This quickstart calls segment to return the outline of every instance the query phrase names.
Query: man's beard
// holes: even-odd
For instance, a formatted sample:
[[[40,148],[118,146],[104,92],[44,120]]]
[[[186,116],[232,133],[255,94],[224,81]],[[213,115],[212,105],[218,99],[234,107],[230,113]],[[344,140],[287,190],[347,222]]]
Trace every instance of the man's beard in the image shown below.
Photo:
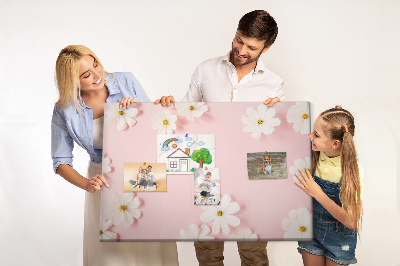
[[[244,61],[244,62],[237,59],[236,56],[237,55],[239,54],[237,50],[232,46],[231,55],[231,62],[232,62],[236,63],[234,65],[242,66],[245,65],[255,62],[258,60],[262,53],[261,51],[260,54],[254,58],[250,57],[242,57],[248,59]]]

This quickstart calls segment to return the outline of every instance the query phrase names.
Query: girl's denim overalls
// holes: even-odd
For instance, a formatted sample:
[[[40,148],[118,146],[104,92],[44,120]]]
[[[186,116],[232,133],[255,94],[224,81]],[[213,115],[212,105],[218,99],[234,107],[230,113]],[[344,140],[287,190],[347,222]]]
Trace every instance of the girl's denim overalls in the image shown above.
[[[322,255],[337,263],[346,265],[356,263],[355,252],[357,241],[357,235],[355,229],[350,229],[346,227],[332,216],[318,201],[313,198],[313,220],[314,240],[310,241],[299,241],[298,251],[301,252],[306,251],[315,255]],[[342,206],[339,198],[339,194],[342,182],[336,183],[321,179],[313,173],[313,177],[315,181],[321,188],[327,196],[340,206]]]

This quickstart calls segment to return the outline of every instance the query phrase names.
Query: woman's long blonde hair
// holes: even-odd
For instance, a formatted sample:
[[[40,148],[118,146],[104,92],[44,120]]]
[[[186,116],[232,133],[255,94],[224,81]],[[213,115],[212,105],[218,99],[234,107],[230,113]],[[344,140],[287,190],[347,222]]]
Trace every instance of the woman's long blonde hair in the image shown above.
[[[353,138],[355,130],[354,118],[350,112],[337,105],[336,107],[322,112],[319,116],[325,124],[324,129],[325,133],[332,139],[341,141],[341,149],[340,153],[341,157],[341,165],[342,183],[339,196],[343,208],[348,214],[348,220],[357,222],[355,225],[357,233],[361,227],[362,219],[362,207],[360,181],[356,150]],[[315,171],[319,158],[319,152],[313,151],[313,172]]]
[[[105,71],[101,63],[95,54],[88,48],[82,45],[69,45],[60,51],[59,55],[56,62],[56,85],[58,89],[59,93],[59,99],[55,105],[63,108],[63,109],[70,105],[74,105],[77,110],[80,111],[84,108],[81,96],[80,87],[79,72],[79,68],[80,60],[83,56],[88,55],[92,56],[101,67],[102,67],[103,71],[102,77],[104,78]]]

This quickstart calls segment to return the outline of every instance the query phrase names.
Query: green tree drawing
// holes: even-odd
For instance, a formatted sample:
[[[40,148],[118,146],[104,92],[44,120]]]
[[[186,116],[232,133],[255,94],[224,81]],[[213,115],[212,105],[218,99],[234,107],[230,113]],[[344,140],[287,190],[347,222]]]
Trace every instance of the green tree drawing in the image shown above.
[[[211,164],[212,160],[212,156],[209,151],[209,150],[205,148],[201,148],[200,150],[195,150],[191,156],[191,159],[200,164],[200,168],[203,168],[203,164]]]

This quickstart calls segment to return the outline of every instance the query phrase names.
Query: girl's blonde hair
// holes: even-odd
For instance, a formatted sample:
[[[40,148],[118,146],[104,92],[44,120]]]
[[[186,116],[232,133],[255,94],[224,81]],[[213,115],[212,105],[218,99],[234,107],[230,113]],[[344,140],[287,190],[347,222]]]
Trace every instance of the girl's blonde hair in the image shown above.
[[[353,221],[357,221],[355,225],[357,233],[361,227],[362,219],[362,207],[360,181],[356,150],[353,138],[355,130],[354,118],[350,112],[337,105],[336,107],[322,112],[319,116],[325,124],[324,129],[326,135],[335,140],[339,140],[341,143],[341,149],[340,153],[341,157],[341,165],[342,183],[339,196],[343,208],[348,214],[348,220]],[[315,171],[319,158],[319,152],[313,151],[313,172]]]
[[[56,85],[58,89],[59,93],[59,99],[55,105],[63,108],[63,109],[70,105],[74,105],[76,109],[80,111],[84,108],[81,96],[80,86],[79,71],[80,60],[83,56],[88,55],[92,56],[101,67],[102,67],[103,71],[102,77],[104,81],[104,74],[106,73],[101,63],[95,54],[88,48],[82,45],[69,45],[60,51],[59,55],[56,62]]]

